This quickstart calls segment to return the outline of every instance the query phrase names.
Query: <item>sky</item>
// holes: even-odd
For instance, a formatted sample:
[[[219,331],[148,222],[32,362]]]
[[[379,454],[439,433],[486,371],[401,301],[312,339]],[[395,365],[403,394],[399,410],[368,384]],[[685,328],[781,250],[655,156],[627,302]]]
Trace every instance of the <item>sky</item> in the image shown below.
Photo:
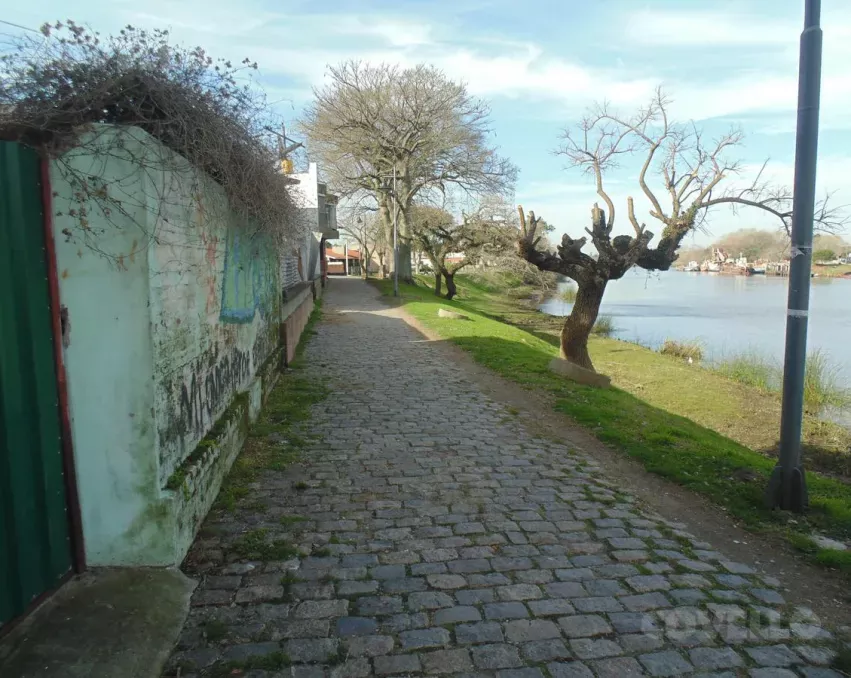
[[[327,65],[350,59],[406,65],[432,63],[490,103],[494,142],[520,169],[515,200],[555,225],[557,233],[583,234],[597,197],[589,180],[554,153],[561,133],[575,125],[589,106],[604,99],[626,114],[647,101],[655,88],[661,85],[672,100],[672,118],[695,122],[708,137],[716,137],[736,125],[747,135],[739,151],[745,182],[767,160],[766,177],[791,186],[795,142],[798,42],[803,20],[803,0],[521,0],[238,0],[41,0],[35,3],[4,3],[0,19],[35,29],[46,21],[69,18],[107,34],[127,25],[169,28],[175,42],[203,46],[210,54],[240,61],[246,56],[260,63],[259,79],[280,113],[293,124],[324,78]],[[824,45],[818,189],[832,192],[837,203],[851,204],[851,9],[849,0],[822,0]],[[635,182],[636,171],[627,163],[607,177],[607,185],[620,212],[615,232],[630,232],[625,216],[626,196],[635,195],[637,216],[658,232]],[[709,215],[706,233],[695,234],[694,243],[702,243],[742,227],[776,228],[777,224],[761,213],[721,209]]]

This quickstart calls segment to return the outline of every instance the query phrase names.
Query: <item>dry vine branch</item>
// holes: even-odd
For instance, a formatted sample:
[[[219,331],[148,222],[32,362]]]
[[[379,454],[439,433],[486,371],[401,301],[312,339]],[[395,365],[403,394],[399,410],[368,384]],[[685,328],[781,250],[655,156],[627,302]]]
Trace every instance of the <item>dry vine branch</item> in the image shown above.
[[[97,250],[97,235],[88,228],[86,205],[96,204],[108,221],[111,212],[131,214],[127,201],[115,200],[102,180],[73,161],[74,156],[91,153],[93,168],[110,157],[129,159],[150,175],[174,173],[172,180],[183,185],[159,186],[161,199],[168,200],[180,193],[198,195],[198,169],[219,184],[228,198],[229,207],[253,233],[259,232],[281,243],[296,229],[293,207],[269,127],[276,127],[262,92],[245,76],[258,66],[247,58],[237,66],[225,60],[213,60],[201,47],[190,49],[169,43],[168,31],[148,31],[128,26],[107,39],[70,20],[41,27],[46,40],[22,37],[0,61],[0,137],[34,146],[45,156],[58,159],[60,170],[75,190],[72,205],[80,229],[68,234]],[[131,154],[125,135],[104,135],[97,122],[128,130],[136,126],[175,153],[163,153],[151,147]],[[137,223],[147,240],[158,238],[154,224],[162,224],[160,212]]]

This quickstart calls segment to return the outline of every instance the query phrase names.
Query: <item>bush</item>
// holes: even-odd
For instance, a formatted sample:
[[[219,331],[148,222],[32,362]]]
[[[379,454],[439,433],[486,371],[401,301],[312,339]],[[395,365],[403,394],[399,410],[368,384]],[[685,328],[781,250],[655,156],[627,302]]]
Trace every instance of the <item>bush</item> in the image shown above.
[[[841,383],[839,377],[839,369],[831,363],[828,354],[816,349],[807,356],[804,386],[804,399],[805,409],[810,413],[816,415],[826,407],[844,408],[851,404],[851,394]],[[716,365],[715,370],[725,376],[739,382],[762,390],[779,391],[782,385],[783,373],[782,366],[756,351],[751,350],[725,359]]]
[[[572,287],[568,287],[559,293],[558,297],[562,302],[571,304],[575,302],[577,294],[576,288]]]
[[[817,262],[831,261],[836,259],[836,254],[833,250],[829,249],[818,249],[813,254],[813,260]]]
[[[839,384],[839,369],[830,363],[829,356],[820,350],[816,350],[807,356],[804,387],[804,400],[806,409],[815,414],[827,407],[843,408],[851,403],[851,393]]]
[[[730,356],[717,363],[715,370],[724,376],[740,383],[763,390],[775,390],[779,387],[782,377],[782,372],[779,366],[770,359],[756,351],[751,350],[746,352]]]
[[[686,360],[690,359],[694,362],[700,362],[703,358],[704,354],[702,345],[697,341],[683,341],[683,342],[667,339],[659,350],[662,355],[667,355]]]
[[[612,336],[618,330],[615,326],[613,317],[609,315],[600,315],[592,329],[592,334],[608,337]]]
[[[0,58],[0,138],[36,147],[43,156],[60,159],[60,170],[77,190],[76,198],[86,209],[80,212],[79,237],[89,238],[86,216],[89,202],[99,205],[106,215],[128,209],[95,177],[82,175],[62,160],[71,148],[101,156],[124,153],[124,139],[119,135],[111,148],[106,149],[85,135],[95,122],[123,128],[138,127],[212,178],[224,189],[232,209],[243,216],[244,223],[280,242],[295,233],[295,208],[286,188],[288,179],[281,173],[277,136],[270,130],[280,127],[266,103],[265,94],[247,77],[258,65],[246,58],[239,64],[213,59],[200,46],[192,49],[170,43],[168,30],[145,31],[128,25],[116,35],[105,37],[71,21],[43,25],[40,38],[20,37]],[[144,157],[139,162],[163,164],[153,169],[188,174],[180,159]],[[147,222],[138,224],[149,237],[154,237]]]

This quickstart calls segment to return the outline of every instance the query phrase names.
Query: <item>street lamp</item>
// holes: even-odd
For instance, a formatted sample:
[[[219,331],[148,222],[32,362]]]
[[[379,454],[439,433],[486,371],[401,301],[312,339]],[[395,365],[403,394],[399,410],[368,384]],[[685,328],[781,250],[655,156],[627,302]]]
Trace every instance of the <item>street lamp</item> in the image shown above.
[[[801,460],[801,440],[805,368],[814,218],[822,47],[822,32],[820,26],[820,0],[805,0],[805,19],[800,41],[797,129],[791,245],[781,424],[780,458],[772,473],[767,492],[767,503],[773,508],[802,512],[809,506],[804,469]]]
[[[398,206],[396,188],[396,169],[394,165],[392,174],[386,175],[378,175],[382,178],[392,177],[392,188],[389,193],[393,196],[393,242],[394,264],[394,293],[395,298],[399,296],[398,275],[399,262],[397,224],[397,218]]]

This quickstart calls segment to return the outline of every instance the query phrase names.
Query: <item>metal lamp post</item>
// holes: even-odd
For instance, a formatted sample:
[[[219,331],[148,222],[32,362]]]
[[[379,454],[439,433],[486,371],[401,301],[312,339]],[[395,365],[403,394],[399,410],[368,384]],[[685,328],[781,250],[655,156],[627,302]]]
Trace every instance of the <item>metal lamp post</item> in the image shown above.
[[[806,480],[801,458],[802,417],[811,270],[818,136],[822,43],[822,32],[820,26],[820,0],[805,0],[805,20],[800,45],[797,127],[791,247],[781,425],[780,457],[769,482],[767,501],[770,506],[802,513],[808,506]]]
[[[393,238],[394,260],[394,296],[399,297],[399,292],[398,277],[399,259],[397,227],[397,223],[398,205],[396,189],[396,169],[394,165],[392,177],[393,177],[393,187],[392,189],[394,210],[393,213]]]
[[[391,175],[379,175],[383,178],[392,177],[392,188],[389,193],[393,196],[393,252],[394,270],[393,274],[394,282],[394,296],[399,297],[398,274],[399,263],[397,218],[398,208],[396,185],[397,175],[395,165]]]

